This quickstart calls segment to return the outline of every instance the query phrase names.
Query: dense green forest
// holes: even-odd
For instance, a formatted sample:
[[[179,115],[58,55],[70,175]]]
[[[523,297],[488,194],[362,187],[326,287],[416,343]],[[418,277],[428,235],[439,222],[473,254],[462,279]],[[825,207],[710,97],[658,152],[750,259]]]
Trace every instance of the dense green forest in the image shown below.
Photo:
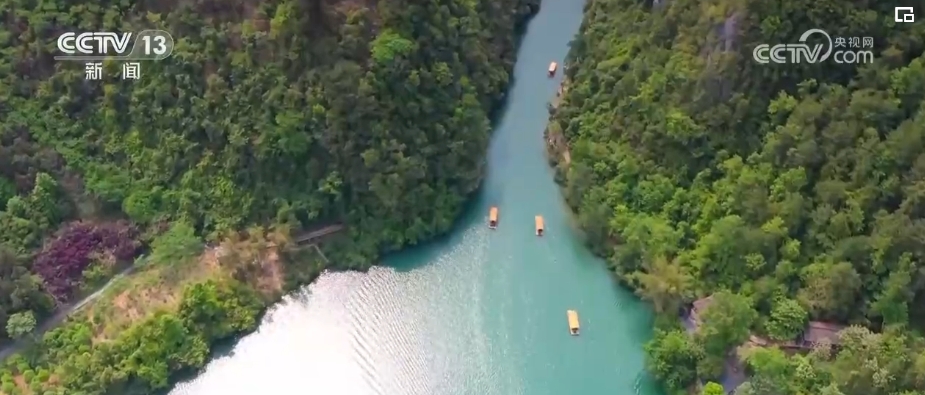
[[[592,245],[608,259],[614,271],[662,314],[655,339],[647,346],[650,370],[670,392],[701,391],[708,394],[723,393],[714,383],[698,388],[699,382],[720,381],[724,358],[738,353],[749,379],[738,390],[738,395],[908,395],[925,393],[925,266],[925,27],[923,23],[894,23],[894,1],[793,1],[595,0],[588,2],[585,21],[567,59],[567,92],[553,117],[550,133],[561,133],[567,142],[571,161],[558,164],[568,202],[574,207]],[[751,54],[757,44],[796,43],[803,32],[812,28],[823,28],[833,37],[874,37],[875,62],[868,64],[838,64],[831,60],[815,64],[757,64]],[[840,346],[822,344],[810,352],[786,352],[776,345],[799,337],[810,319],[851,326],[840,334]],[[713,302],[701,316],[703,324],[689,335],[675,318],[692,300],[714,294]],[[752,335],[771,340],[771,346],[736,349]]]
[[[100,394],[128,386],[146,393],[166,387],[170,374],[202,365],[211,342],[251,328],[263,306],[284,288],[309,279],[324,267],[316,260],[307,271],[287,266],[281,276],[277,261],[292,261],[279,250],[291,231],[344,223],[348,234],[339,236],[336,263],[341,268],[367,268],[379,253],[419,242],[448,229],[466,197],[480,185],[489,135],[489,112],[502,98],[513,66],[517,27],[540,6],[537,0],[350,1],[280,0],[220,4],[203,0],[189,2],[0,0],[0,329],[0,342],[13,338],[34,346],[10,361],[0,375],[0,394]],[[104,81],[86,81],[83,62],[55,62],[57,35],[70,31],[138,31],[157,28],[171,33],[177,45],[170,59],[142,64],[140,81],[119,79],[119,62],[105,62]],[[43,319],[104,284],[108,278],[134,264],[137,273],[80,317],[40,337],[32,335]],[[235,249],[262,243],[260,257],[275,257],[262,265],[217,264],[202,247],[231,237]],[[252,225],[285,224],[268,233]]]

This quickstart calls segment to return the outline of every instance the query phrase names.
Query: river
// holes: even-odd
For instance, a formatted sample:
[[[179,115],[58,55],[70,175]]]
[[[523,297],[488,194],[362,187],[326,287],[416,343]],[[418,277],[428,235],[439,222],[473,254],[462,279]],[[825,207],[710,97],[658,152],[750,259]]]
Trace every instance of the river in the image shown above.
[[[551,80],[545,73],[550,60],[561,63],[582,20],[582,0],[543,0],[541,11],[529,24],[519,51],[507,107],[496,126],[488,156],[489,169],[482,192],[453,234],[441,241],[393,255],[367,273],[326,273],[306,288],[273,306],[256,332],[242,338],[230,352],[211,361],[199,376],[176,385],[170,395],[291,395],[538,395],[657,394],[644,372],[642,344],[651,336],[651,316],[646,306],[612,280],[601,261],[586,251],[571,229],[569,215],[545,159],[543,133],[547,119],[547,102],[554,96],[562,74]],[[565,310],[572,308],[580,312],[581,336],[569,336]],[[486,228],[488,210],[493,204],[500,208],[500,225],[495,231]],[[534,233],[534,215],[544,215],[547,235],[538,238]]]

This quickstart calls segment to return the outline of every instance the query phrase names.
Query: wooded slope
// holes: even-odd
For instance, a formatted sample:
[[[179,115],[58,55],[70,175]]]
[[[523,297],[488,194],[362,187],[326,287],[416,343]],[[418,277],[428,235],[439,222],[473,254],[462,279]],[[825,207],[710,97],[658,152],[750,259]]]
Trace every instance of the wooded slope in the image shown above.
[[[925,24],[893,23],[894,2],[794,1],[781,2],[669,0],[655,4],[625,0],[592,0],[568,61],[569,90],[553,120],[569,141],[572,161],[565,174],[565,191],[593,245],[610,260],[611,267],[667,316],[696,298],[726,289],[713,323],[691,341],[681,332],[662,332],[650,347],[652,370],[673,390],[682,390],[699,379],[717,379],[726,353],[746,340],[750,332],[784,341],[798,337],[808,319],[863,325],[886,335],[857,332],[839,357],[822,356],[785,358],[781,353],[748,360],[753,379],[748,394],[892,394],[925,387],[922,340],[915,333],[923,328],[925,293],[925,100]],[[871,64],[757,64],[751,56],[757,44],[796,43],[803,32],[811,28],[823,28],[833,37],[873,37],[876,60]]]

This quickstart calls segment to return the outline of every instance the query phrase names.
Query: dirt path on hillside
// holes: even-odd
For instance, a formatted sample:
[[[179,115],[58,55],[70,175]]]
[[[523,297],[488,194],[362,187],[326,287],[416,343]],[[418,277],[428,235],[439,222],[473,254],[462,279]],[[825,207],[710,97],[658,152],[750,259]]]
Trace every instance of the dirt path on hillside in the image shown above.
[[[52,316],[42,322],[33,333],[36,336],[40,337],[46,332],[56,327],[68,317],[77,312],[82,308],[100,296],[112,285],[117,281],[131,274],[135,271],[135,266],[130,266],[114,276],[102,287],[93,293],[76,302],[64,306],[60,309]],[[21,350],[21,348],[27,344],[27,340],[18,340],[0,347],[0,360],[4,360],[13,354]]]

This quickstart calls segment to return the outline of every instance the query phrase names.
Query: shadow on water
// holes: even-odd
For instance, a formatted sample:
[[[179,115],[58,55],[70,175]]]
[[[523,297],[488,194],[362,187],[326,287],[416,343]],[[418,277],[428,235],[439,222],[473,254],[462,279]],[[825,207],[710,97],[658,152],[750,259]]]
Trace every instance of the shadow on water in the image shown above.
[[[459,243],[466,234],[462,231],[471,227],[478,221],[487,220],[487,212],[482,215],[476,211],[487,209],[487,202],[501,201],[502,195],[502,188],[487,188],[487,175],[480,180],[479,185],[466,200],[452,226],[444,233],[427,241],[415,246],[408,247],[401,251],[389,253],[383,257],[383,266],[391,268],[399,272],[407,272],[427,265],[440,255],[445,248]],[[492,150],[506,150],[505,142],[494,138],[498,126],[510,103],[510,87],[514,87],[515,73],[511,72],[508,87],[501,96],[498,101],[489,112]],[[520,47],[529,19],[518,23],[515,29],[517,33],[516,47]],[[497,156],[492,157],[495,166],[503,166],[504,156]],[[487,149],[482,160],[487,164],[489,152]],[[412,251],[416,259],[405,259]],[[538,12],[539,6],[533,12]],[[486,165],[486,172],[489,171]]]
[[[500,100],[493,107],[489,113],[490,124],[492,132],[496,130],[501,117],[506,111],[509,100],[510,88],[514,86],[516,75],[513,71],[514,63],[510,66],[512,71],[509,75],[509,80],[506,88],[501,94]],[[542,7],[539,3],[531,7],[531,11],[529,15],[516,22],[514,28],[515,36],[513,50],[515,56],[526,37],[526,33],[530,20],[537,15]],[[516,55],[511,61],[516,62]]]
[[[487,220],[487,210],[482,216],[477,212],[483,208],[485,200],[484,180],[478,189],[472,193],[474,198],[467,200],[449,230],[439,236],[413,247],[406,248],[405,250],[388,254],[383,259],[383,266],[393,269],[398,272],[406,272],[426,266],[431,263],[442,254],[451,246],[459,244],[466,235],[465,230],[470,228],[478,221]]]
[[[492,135],[491,150],[497,150],[506,151],[508,148],[503,141],[494,138],[502,119],[502,117],[507,111],[509,107],[512,87],[514,87],[517,79],[514,69],[514,64],[511,64],[511,70],[507,87],[502,93],[499,99],[488,113]],[[526,37],[527,28],[530,21],[540,10],[540,6],[538,3],[531,11],[530,15],[522,20],[517,22],[515,26],[515,53],[521,46]],[[505,156],[493,157],[494,166],[504,166],[507,159]],[[476,200],[481,200],[483,191],[477,191],[476,195],[480,198],[473,199],[469,199],[470,203]],[[488,196],[488,201],[498,201],[501,196]],[[500,191],[496,188],[488,193],[492,194],[496,194]],[[486,149],[485,156],[486,161],[490,151]],[[484,190],[484,179],[480,188]]]

